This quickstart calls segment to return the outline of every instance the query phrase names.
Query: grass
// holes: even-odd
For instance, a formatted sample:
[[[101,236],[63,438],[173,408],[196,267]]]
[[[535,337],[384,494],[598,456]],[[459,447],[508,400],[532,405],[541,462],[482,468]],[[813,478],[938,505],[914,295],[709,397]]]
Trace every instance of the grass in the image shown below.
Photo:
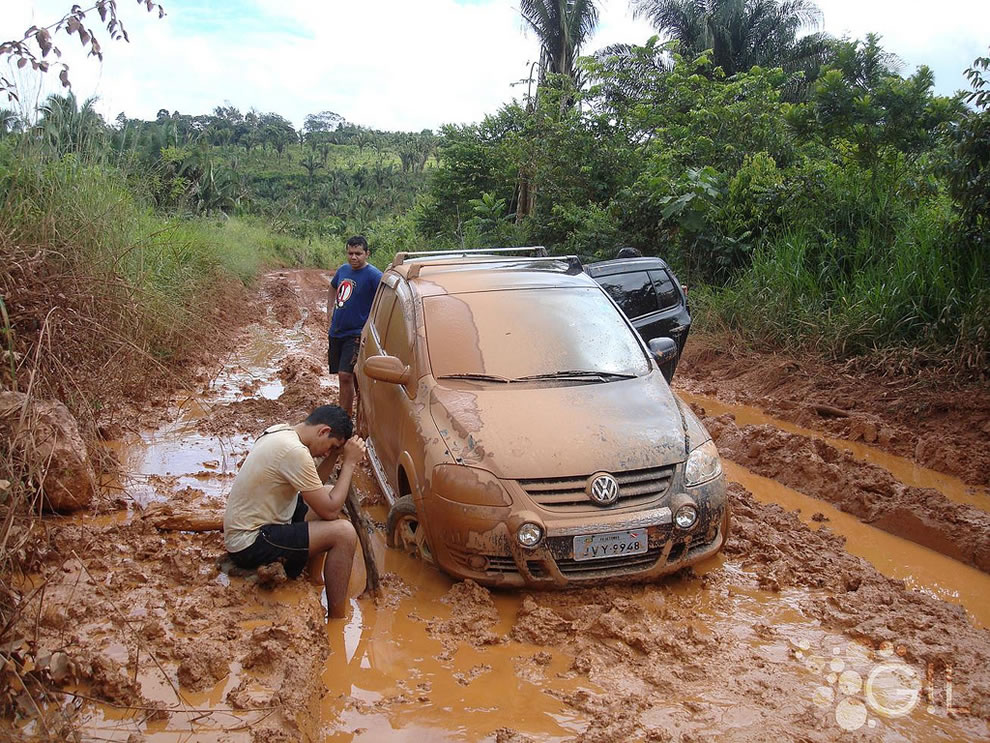
[[[12,325],[7,348],[21,359],[13,379],[8,370],[3,381],[11,387],[24,386],[25,375],[35,375],[38,393],[63,400],[75,414],[91,414],[123,397],[136,394],[139,383],[154,384],[170,378],[176,367],[199,355],[218,331],[217,311],[228,312],[226,304],[267,267],[297,265],[329,267],[343,261],[344,246],[271,233],[260,219],[182,219],[159,216],[135,197],[122,172],[94,157],[74,155],[52,158],[31,147],[0,147],[0,248],[5,256],[0,272],[0,288]],[[27,363],[42,341],[47,346],[34,367]]]
[[[930,358],[939,365],[966,374],[987,374],[990,325],[990,259],[968,248],[959,228],[957,211],[949,197],[932,185],[923,166],[890,153],[867,166],[854,160],[804,165],[794,190],[784,195],[779,210],[779,226],[767,232],[756,248],[751,264],[722,289],[704,289],[691,293],[700,327],[736,330],[754,345],[811,350],[835,359],[905,352]]]
[[[944,253],[944,233],[922,214],[899,227],[889,250],[878,256],[864,239],[852,252],[821,244],[821,237],[805,231],[788,231],[763,244],[755,253],[752,265],[732,285],[720,290],[705,289],[691,293],[701,328],[731,328],[755,345],[812,350],[834,359],[898,349],[923,352],[942,359],[943,364],[978,374],[986,373],[990,308],[990,288],[978,278],[986,275],[986,268],[975,267],[969,274]]]

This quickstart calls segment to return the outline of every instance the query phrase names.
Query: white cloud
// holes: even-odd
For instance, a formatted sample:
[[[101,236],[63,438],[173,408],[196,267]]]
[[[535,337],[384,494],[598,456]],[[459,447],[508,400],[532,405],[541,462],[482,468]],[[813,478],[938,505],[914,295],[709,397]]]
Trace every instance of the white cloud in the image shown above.
[[[979,0],[943,0],[936,4],[914,0],[816,0],[825,17],[824,30],[833,35],[861,38],[871,31],[881,34],[884,48],[896,54],[905,63],[901,74],[910,74],[920,65],[929,65],[935,74],[937,92],[947,95],[968,87],[962,73],[977,56],[987,56],[990,40],[990,3]]]
[[[384,129],[437,128],[441,123],[477,121],[523,91],[511,84],[525,77],[538,52],[536,36],[524,33],[517,0],[475,0],[467,5],[450,0],[254,0],[221,0],[205,6],[192,0],[162,0],[169,14],[161,21],[131,1],[118,2],[133,42],[128,44],[104,41],[105,62],[82,58],[76,38],[62,38],[60,44],[70,64],[74,88],[79,96],[100,95],[100,110],[110,119],[123,110],[130,116],[153,117],[159,108],[204,114],[226,100],[240,108],[279,112],[300,126],[305,114],[330,109],[357,123]],[[885,46],[905,60],[907,73],[923,62],[934,68],[940,93],[965,86],[961,73],[976,55],[986,53],[986,41],[977,36],[990,26],[990,4],[974,0],[947,0],[936,8],[908,0],[820,0],[828,33],[861,36],[872,30],[883,34]],[[632,19],[626,0],[602,0],[599,30],[582,51],[589,53],[608,44],[622,41],[641,43],[653,33],[648,23]],[[12,38],[33,22],[51,23],[69,8],[69,0],[31,0],[0,9],[0,37]],[[59,89],[54,76],[45,90]]]

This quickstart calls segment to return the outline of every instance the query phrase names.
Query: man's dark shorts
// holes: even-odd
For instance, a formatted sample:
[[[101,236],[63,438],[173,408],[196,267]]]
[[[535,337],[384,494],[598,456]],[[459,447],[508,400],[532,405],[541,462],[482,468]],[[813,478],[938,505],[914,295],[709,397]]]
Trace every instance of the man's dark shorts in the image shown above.
[[[243,569],[253,569],[269,563],[282,562],[288,578],[297,578],[307,565],[309,542],[309,525],[304,521],[308,508],[301,496],[297,496],[297,504],[290,524],[270,524],[262,526],[254,543],[243,550],[229,554],[234,564]]]
[[[360,342],[360,336],[350,336],[341,338],[330,337],[329,342],[328,360],[330,373],[352,373],[357,359]]]

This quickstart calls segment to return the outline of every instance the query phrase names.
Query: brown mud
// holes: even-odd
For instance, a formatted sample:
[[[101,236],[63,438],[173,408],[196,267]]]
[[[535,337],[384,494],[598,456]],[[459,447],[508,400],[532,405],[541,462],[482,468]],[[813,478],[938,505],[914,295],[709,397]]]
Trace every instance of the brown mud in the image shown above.
[[[830,503],[880,529],[918,543],[962,562],[990,573],[990,513],[974,506],[954,502],[935,489],[906,486],[881,467],[856,461],[852,456],[822,441],[784,432],[767,425],[737,426],[731,416],[707,417],[703,408],[697,409],[723,456],[757,473]]]
[[[677,371],[676,387],[725,402],[752,405],[781,419],[852,441],[860,441],[882,450],[916,461],[920,465],[980,486],[990,486],[990,470],[985,466],[990,459],[990,387],[983,381],[960,382],[936,369],[909,366],[888,370],[884,376],[857,367],[857,362],[830,363],[812,358],[793,358],[785,355],[741,350],[729,337],[692,337]]]
[[[221,366],[204,369],[195,388],[176,394],[121,425],[122,437],[108,446],[124,473],[109,484],[121,510],[49,520],[38,569],[22,587],[25,622],[9,653],[39,660],[17,702],[18,718],[0,721],[0,737],[129,741],[563,741],[834,741],[968,741],[990,739],[990,575],[971,567],[987,535],[978,493],[958,494],[952,481],[931,473],[923,489],[813,436],[736,422],[719,412],[707,421],[725,453],[734,511],[733,531],[725,553],[653,585],[600,587],[549,593],[490,591],[469,582],[453,582],[427,564],[373,542],[384,573],[385,596],[378,602],[356,597],[363,585],[363,561],[355,559],[349,616],[326,625],[320,589],[279,575],[225,572],[220,532],[173,530],[216,525],[233,475],[257,435],[270,424],[298,418],[315,405],[336,399],[335,385],[325,373],[326,272],[286,271],[270,274],[252,306],[257,322],[236,332],[236,349]],[[896,527],[912,518],[957,546],[933,553]],[[363,469],[354,484],[379,527],[387,516],[373,478]],[[685,387],[711,396],[698,364],[696,359],[679,370]],[[943,421],[937,427],[954,446],[969,439]],[[882,448],[901,453],[898,428]],[[822,405],[852,407],[822,393]],[[827,422],[817,430],[842,438]]]

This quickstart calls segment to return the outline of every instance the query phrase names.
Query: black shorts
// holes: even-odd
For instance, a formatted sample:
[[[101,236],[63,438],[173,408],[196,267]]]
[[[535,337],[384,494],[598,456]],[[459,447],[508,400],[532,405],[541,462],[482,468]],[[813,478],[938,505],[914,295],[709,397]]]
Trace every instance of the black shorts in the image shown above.
[[[350,336],[341,338],[330,337],[329,341],[328,360],[330,373],[352,373],[357,359],[360,342],[360,336]]]
[[[295,578],[299,576],[307,564],[309,545],[309,526],[305,519],[308,509],[300,494],[297,498],[297,503],[290,524],[269,524],[262,526],[253,544],[242,550],[229,554],[234,564],[243,569],[253,569],[269,563],[281,562],[288,577]]]

